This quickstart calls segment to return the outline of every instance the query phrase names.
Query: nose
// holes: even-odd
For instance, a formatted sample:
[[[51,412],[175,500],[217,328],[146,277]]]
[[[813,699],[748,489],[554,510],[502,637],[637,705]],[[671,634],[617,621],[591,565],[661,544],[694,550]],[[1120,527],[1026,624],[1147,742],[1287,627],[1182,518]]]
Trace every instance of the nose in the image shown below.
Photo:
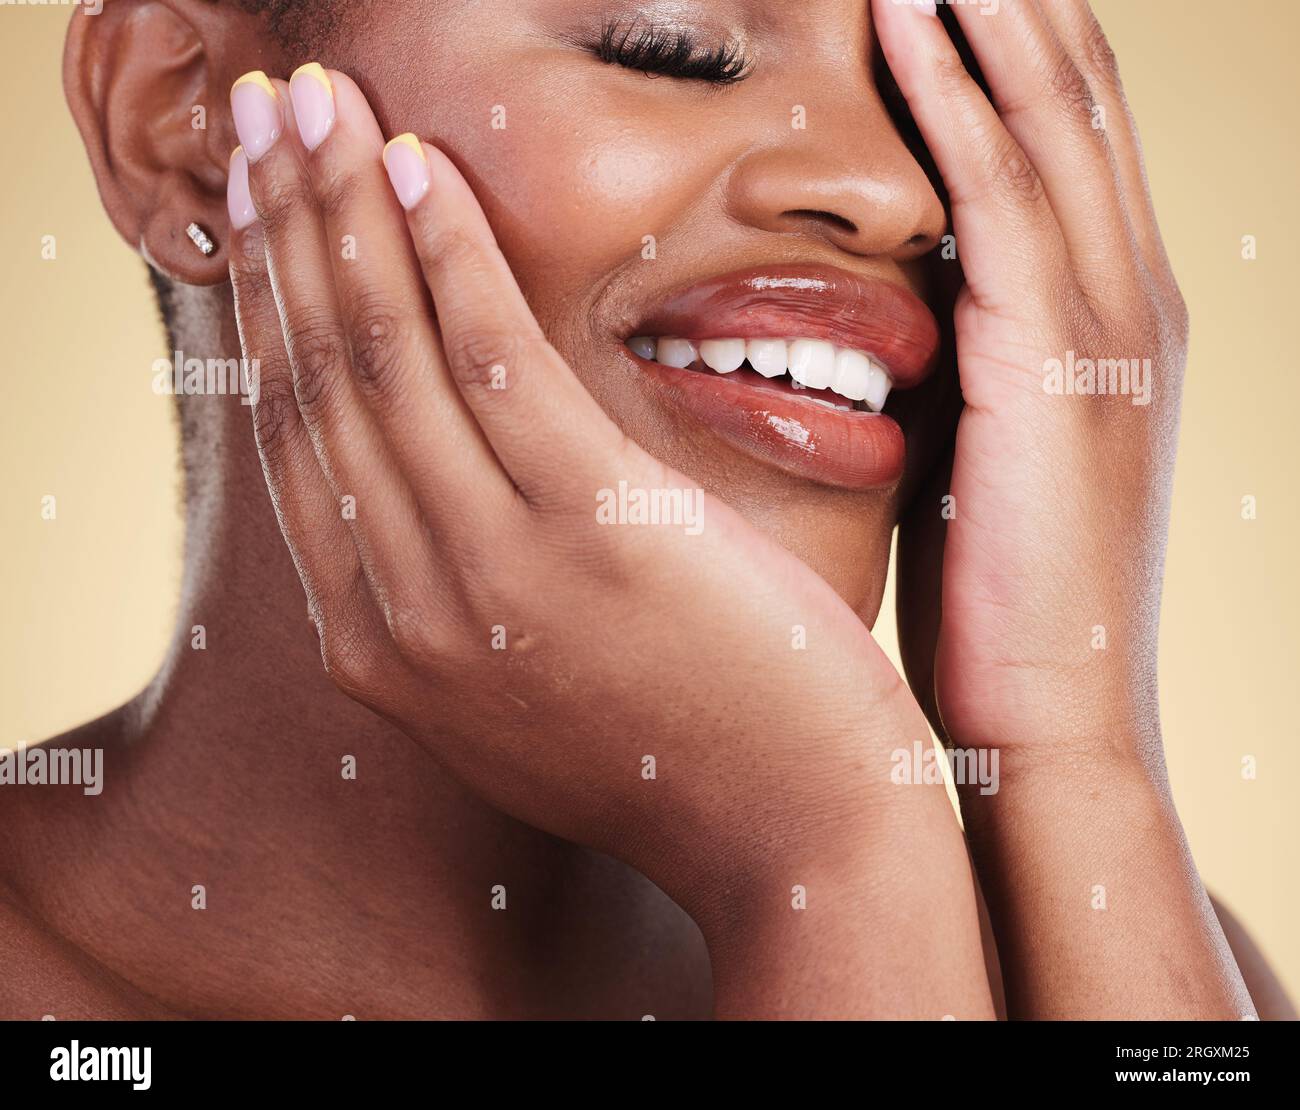
[[[937,246],[947,225],[943,206],[926,174],[904,142],[878,95],[859,88],[852,97],[807,106],[803,118],[793,112],[789,135],[748,152],[733,169],[727,184],[727,204],[732,217],[753,227],[782,235],[814,237],[856,256],[886,256],[902,262],[920,256]]]

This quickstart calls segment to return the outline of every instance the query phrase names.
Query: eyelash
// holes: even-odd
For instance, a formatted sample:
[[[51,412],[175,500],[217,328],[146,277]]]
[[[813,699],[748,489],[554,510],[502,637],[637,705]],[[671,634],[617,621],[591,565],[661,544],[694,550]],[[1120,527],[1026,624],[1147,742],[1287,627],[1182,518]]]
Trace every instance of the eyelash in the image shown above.
[[[699,49],[686,32],[660,28],[647,24],[634,23],[630,25],[609,24],[603,29],[600,42],[592,49],[602,61],[658,76],[700,80],[720,86],[736,83],[748,75],[750,66],[739,46],[731,42],[711,49]]]

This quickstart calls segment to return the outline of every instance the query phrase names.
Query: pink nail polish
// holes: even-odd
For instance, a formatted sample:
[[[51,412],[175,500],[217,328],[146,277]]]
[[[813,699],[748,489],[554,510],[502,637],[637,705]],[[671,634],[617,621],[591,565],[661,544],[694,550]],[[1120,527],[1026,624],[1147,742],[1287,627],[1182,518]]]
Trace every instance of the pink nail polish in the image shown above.
[[[298,130],[304,145],[310,152],[316,150],[328,136],[335,122],[335,105],[332,84],[327,73],[318,63],[313,62],[296,69],[290,80],[291,98]]]
[[[383,160],[398,199],[405,209],[410,210],[424,197],[430,187],[430,175],[428,163],[422,145],[413,134],[408,133],[398,136],[389,142],[383,151]]]
[[[239,78],[232,88],[230,97],[235,126],[240,142],[250,162],[256,162],[272,147],[281,134],[283,118],[276,92],[266,75],[260,71],[254,71]]]
[[[229,166],[227,196],[229,214],[231,225],[234,230],[242,230],[252,224],[257,218],[249,187],[248,160],[243,148],[236,148],[232,155]]]

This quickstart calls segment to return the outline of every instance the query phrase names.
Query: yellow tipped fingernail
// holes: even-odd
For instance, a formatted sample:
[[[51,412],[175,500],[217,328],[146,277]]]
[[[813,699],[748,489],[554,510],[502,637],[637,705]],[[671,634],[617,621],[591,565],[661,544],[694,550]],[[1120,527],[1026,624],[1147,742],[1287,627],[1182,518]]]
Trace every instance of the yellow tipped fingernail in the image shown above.
[[[328,91],[332,94],[333,86],[326,70],[317,62],[309,62],[296,69],[290,79],[291,87],[294,79],[302,76],[314,78]]]
[[[423,160],[427,160],[422,143],[415,134],[407,132],[397,136],[388,142],[385,148],[385,152],[396,144],[403,144],[407,146],[417,154]]]
[[[310,151],[314,151],[325,141],[334,126],[336,115],[335,101],[332,83],[327,73],[319,63],[312,62],[299,67],[290,78],[291,99],[298,130],[304,145]]]
[[[383,160],[396,195],[405,209],[409,210],[415,207],[428,191],[430,186],[430,169],[426,154],[420,141],[414,134],[406,133],[393,138],[384,148]]]
[[[232,90],[246,84],[253,84],[260,88],[273,98],[276,98],[276,91],[267,75],[262,70],[255,70],[244,74],[235,81]]]
[[[244,74],[232,86],[230,97],[235,126],[240,142],[251,162],[256,162],[272,147],[281,134],[283,118],[275,88],[261,70]]]

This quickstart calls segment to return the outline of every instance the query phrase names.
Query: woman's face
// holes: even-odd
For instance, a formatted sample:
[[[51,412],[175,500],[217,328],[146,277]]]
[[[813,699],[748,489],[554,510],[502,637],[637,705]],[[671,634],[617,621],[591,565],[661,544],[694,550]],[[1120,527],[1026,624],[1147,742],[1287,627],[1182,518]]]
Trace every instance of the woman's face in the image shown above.
[[[938,415],[951,391],[934,370],[939,336],[922,262],[946,231],[943,205],[881,96],[867,4],[861,0],[514,0],[509,5],[455,0],[371,14],[347,35],[348,57],[324,59],[350,71],[370,97],[386,130],[418,132],[451,152],[477,192],[542,328],[608,414],[647,451],[700,483],[813,566],[858,610],[875,617],[901,495],[935,455],[951,418]],[[664,365],[690,356],[703,340],[775,340],[744,351],[796,363],[811,386],[824,381],[878,401],[884,368],[897,386],[881,418],[833,389],[795,388],[745,368],[733,374]],[[652,26],[660,41],[717,76],[743,74],[729,83],[643,72],[601,59],[602,36],[630,62]],[[723,343],[703,353],[724,368],[742,349]],[[651,349],[628,340],[649,337],[694,341]],[[741,58],[716,57],[726,47],[738,47]]]

